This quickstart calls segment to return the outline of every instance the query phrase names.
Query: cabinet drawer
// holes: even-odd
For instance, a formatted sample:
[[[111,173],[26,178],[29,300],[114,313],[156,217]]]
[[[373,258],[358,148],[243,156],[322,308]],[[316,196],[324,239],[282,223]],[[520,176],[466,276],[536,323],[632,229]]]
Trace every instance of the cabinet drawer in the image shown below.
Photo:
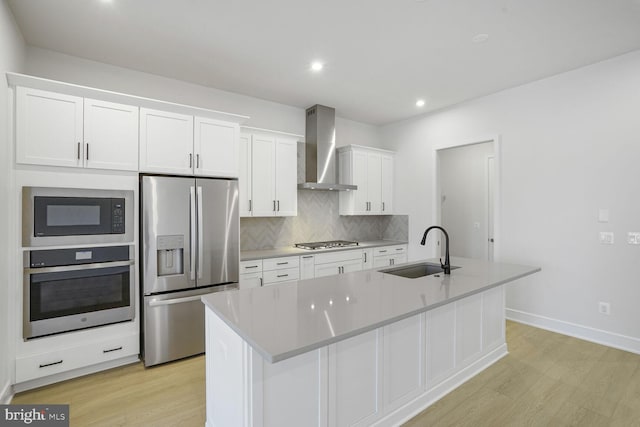
[[[374,256],[384,256],[402,254],[406,253],[406,245],[396,245],[394,246],[386,246],[382,247],[374,248]]]
[[[296,267],[296,269],[299,265],[299,256],[294,256],[292,257],[285,257],[265,259],[263,261],[263,271],[286,269]]]
[[[351,260],[362,260],[362,250],[348,250],[346,251],[341,251],[319,254],[315,255],[315,265],[323,264],[328,263],[341,262]]]
[[[101,363],[137,354],[139,353],[139,337],[137,333],[128,336],[97,342],[75,347],[53,351],[47,353],[16,359],[16,382],[18,383]]]
[[[298,280],[299,276],[299,270],[296,266],[295,268],[290,268],[277,270],[265,271],[263,274],[264,285],[294,280]]]
[[[263,261],[261,260],[251,260],[249,261],[241,261],[240,264],[240,269],[239,274],[246,274],[250,273],[261,272],[263,269]]]

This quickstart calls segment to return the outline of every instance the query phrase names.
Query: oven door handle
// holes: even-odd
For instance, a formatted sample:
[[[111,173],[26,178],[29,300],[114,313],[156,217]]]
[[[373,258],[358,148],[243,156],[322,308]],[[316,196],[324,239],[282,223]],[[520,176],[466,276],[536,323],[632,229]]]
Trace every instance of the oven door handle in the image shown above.
[[[50,273],[60,272],[77,271],[108,268],[112,267],[129,266],[134,264],[134,260],[129,260],[127,261],[107,262],[75,265],[67,266],[44,267],[40,268],[25,268],[24,271],[27,274]]]
[[[147,304],[151,307],[163,306],[184,303],[189,302],[196,301],[200,300],[202,296],[207,295],[205,294],[201,295],[194,296],[163,300],[152,300]]]

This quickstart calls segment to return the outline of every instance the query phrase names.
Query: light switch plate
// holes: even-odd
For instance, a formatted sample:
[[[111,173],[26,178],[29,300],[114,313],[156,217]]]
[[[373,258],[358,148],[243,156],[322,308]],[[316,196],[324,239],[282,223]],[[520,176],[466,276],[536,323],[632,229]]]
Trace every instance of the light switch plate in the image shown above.
[[[614,242],[614,233],[612,232],[600,232],[599,235],[600,243],[603,244],[613,244]]]
[[[635,245],[640,245],[640,232],[628,232],[627,236],[627,240],[628,244]]]

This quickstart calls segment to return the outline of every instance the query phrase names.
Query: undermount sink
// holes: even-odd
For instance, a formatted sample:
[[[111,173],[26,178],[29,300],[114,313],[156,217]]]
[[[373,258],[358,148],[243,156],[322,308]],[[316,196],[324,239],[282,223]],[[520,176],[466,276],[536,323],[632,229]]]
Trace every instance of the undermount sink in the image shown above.
[[[438,264],[425,262],[417,264],[389,269],[379,271],[383,273],[390,274],[407,278],[417,278],[431,275],[443,272],[445,270]],[[461,267],[451,266],[451,270],[457,269]]]

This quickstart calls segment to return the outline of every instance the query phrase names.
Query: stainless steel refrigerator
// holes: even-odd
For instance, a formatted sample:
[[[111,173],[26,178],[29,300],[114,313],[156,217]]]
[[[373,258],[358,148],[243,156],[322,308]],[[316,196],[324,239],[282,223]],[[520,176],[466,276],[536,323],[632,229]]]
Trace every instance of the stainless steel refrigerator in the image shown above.
[[[238,180],[140,175],[141,215],[141,252],[142,312],[142,357],[146,367],[204,352],[204,306],[199,298],[204,294],[237,288],[239,276],[239,231]]]

